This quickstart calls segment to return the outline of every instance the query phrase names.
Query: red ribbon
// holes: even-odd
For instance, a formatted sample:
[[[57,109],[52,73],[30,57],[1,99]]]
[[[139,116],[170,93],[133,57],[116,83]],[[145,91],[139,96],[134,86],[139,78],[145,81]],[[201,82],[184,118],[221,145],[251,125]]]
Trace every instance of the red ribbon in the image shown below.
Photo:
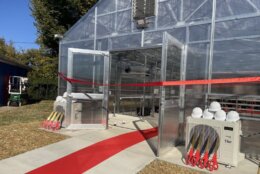
[[[76,83],[86,85],[105,86],[113,86],[132,87],[143,87],[162,86],[172,86],[191,85],[200,85],[217,84],[221,84],[240,83],[245,83],[256,82],[260,82],[260,76],[252,77],[231,78],[220,79],[202,80],[194,80],[174,81],[167,81],[155,82],[143,83],[139,83],[119,84],[104,84],[94,83],[90,81],[71,78],[66,77],[64,74],[60,73],[59,74],[59,75],[62,79],[71,83]]]

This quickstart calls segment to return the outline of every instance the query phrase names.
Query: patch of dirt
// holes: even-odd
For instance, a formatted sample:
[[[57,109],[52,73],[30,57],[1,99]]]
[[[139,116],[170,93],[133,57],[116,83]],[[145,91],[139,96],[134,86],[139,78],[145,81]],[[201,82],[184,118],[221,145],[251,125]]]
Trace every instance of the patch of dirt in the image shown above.
[[[40,123],[41,122],[32,122],[32,123],[10,124],[12,125],[5,126],[1,126],[0,129],[0,160],[6,158],[28,151],[44,146],[50,144],[63,140],[67,138],[66,136],[41,130],[39,129]]]
[[[155,160],[149,164],[143,169],[136,174],[206,174],[206,172],[203,172],[188,168],[174,164],[165,161],[159,160]]]

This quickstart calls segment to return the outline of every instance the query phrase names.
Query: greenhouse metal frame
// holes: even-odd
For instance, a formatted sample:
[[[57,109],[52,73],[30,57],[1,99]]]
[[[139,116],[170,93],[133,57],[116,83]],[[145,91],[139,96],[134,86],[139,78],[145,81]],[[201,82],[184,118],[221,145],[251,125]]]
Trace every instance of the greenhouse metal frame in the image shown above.
[[[69,48],[76,48],[81,49],[107,51],[111,53],[121,51],[144,49],[148,50],[155,47],[161,48],[161,55],[162,62],[165,57],[169,44],[166,40],[171,37],[179,42],[183,44],[182,53],[180,63],[180,76],[178,80],[188,80],[260,76],[259,52],[260,44],[260,0],[156,0],[156,15],[147,19],[149,23],[148,28],[142,29],[138,29],[132,13],[132,0],[100,0],[97,4],[72,27],[64,36],[60,43],[59,68],[59,72],[67,76],[68,74],[68,52]],[[206,107],[210,100],[221,100],[226,97],[241,96],[247,95],[254,98],[253,100],[259,99],[259,86],[255,83],[241,84],[223,86],[215,85],[180,86],[180,98],[178,98],[180,110],[179,124],[183,124],[185,118],[194,106]],[[84,57],[78,56],[79,61],[69,64],[79,71],[72,74],[71,78],[85,80],[90,80],[84,76]],[[67,82],[59,77],[59,95],[63,95],[67,90]],[[163,121],[168,122],[161,116],[159,122],[159,138],[158,142],[161,142],[164,135],[160,134],[167,134],[167,130],[163,132]],[[167,143],[165,143],[163,148],[158,145],[158,149],[167,149],[169,142],[175,141],[173,138],[165,135]],[[85,86],[72,88],[70,92],[78,92]],[[105,89],[95,89],[95,91],[101,91]],[[110,82],[114,80],[110,75]],[[162,87],[159,92],[162,94]],[[118,90],[114,89],[115,94]],[[129,53],[133,55],[137,53]]]

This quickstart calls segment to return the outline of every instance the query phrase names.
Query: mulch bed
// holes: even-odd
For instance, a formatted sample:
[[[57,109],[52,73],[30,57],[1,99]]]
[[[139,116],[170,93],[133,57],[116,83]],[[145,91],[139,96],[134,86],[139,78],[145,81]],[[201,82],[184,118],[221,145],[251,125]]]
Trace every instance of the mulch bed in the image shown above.
[[[154,161],[147,165],[148,166],[144,166],[146,167],[137,173],[140,174],[205,174],[207,173],[203,172],[188,168],[174,164],[165,161],[159,160],[154,160]]]

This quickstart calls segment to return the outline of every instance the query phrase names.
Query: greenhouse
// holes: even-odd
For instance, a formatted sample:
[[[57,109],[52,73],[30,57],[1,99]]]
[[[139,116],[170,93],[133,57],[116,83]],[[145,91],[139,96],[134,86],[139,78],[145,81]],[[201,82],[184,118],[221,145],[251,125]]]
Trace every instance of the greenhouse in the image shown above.
[[[195,107],[208,108],[210,101],[218,101],[227,110],[236,109],[240,114],[241,118],[259,120],[260,116],[260,94],[259,84],[255,82],[247,83],[167,86],[155,85],[132,85],[136,84],[154,84],[158,82],[193,80],[203,80],[233,78],[255,77],[260,76],[260,0],[144,0],[140,1],[130,0],[99,0],[95,6],[90,10],[66,33],[60,42],[59,71],[61,75],[59,79],[59,96],[67,96],[66,115],[63,123],[64,127],[79,128],[108,128],[108,113],[118,113],[126,115],[143,117],[153,126],[158,128],[158,139],[154,142],[158,155],[166,152],[169,147],[184,140],[185,134],[185,121]],[[79,116],[79,112],[86,113]]]

